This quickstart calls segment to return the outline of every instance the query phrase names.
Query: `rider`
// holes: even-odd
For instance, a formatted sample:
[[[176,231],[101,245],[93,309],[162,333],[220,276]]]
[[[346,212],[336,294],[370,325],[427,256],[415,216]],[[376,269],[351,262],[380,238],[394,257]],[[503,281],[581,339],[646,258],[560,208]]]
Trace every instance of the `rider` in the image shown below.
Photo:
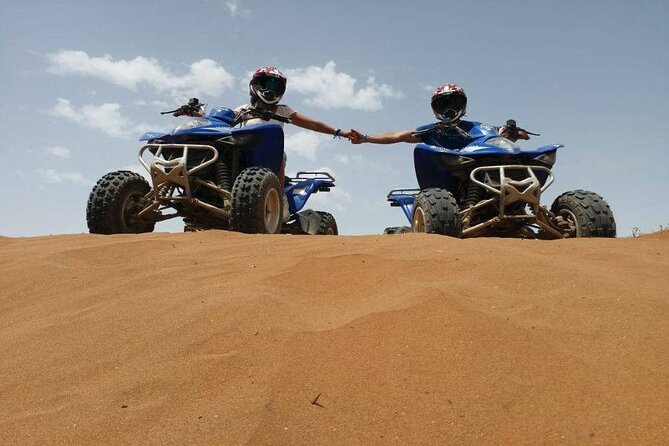
[[[479,123],[460,119],[466,114],[467,98],[465,92],[460,86],[453,84],[443,84],[433,92],[431,99],[431,107],[439,123],[428,124],[417,128],[396,132],[389,132],[372,135],[363,134],[356,130],[352,129],[350,139],[353,144],[359,144],[367,142],[379,144],[389,144],[401,142],[414,143],[422,142],[427,144],[436,145],[456,150],[465,147],[471,140],[467,133]],[[514,141],[521,139],[529,139],[528,134],[523,130],[516,127],[505,126],[496,128],[498,134]],[[446,128],[439,132],[421,132],[433,128],[440,123],[445,124]]]
[[[249,84],[250,102],[234,109],[237,118],[242,117],[241,126],[264,123],[268,123],[260,118],[255,118],[250,115],[244,120],[244,113],[254,109],[262,109],[291,120],[291,123],[303,128],[338,137],[351,138],[351,131],[344,131],[335,128],[323,122],[319,121],[297,112],[290,107],[279,103],[286,90],[287,78],[275,67],[269,66],[255,70]],[[284,157],[278,177],[282,187],[284,186],[285,176],[286,155],[284,150]],[[284,195],[283,200],[284,207],[283,211],[284,221],[288,218],[287,202]],[[283,122],[276,120],[270,120],[269,123],[283,126]]]

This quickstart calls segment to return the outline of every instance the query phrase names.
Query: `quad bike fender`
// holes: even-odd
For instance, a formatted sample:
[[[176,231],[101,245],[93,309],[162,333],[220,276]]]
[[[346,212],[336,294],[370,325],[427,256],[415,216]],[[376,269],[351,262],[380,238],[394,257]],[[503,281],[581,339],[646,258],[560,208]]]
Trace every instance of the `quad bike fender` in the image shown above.
[[[318,232],[321,220],[321,216],[315,210],[307,209],[309,210],[302,211],[297,214],[297,222],[302,231],[307,234],[314,235]]]
[[[320,191],[328,191],[335,186],[335,179],[329,174],[325,172],[298,172],[295,177],[291,178],[285,186],[284,190],[289,206],[290,213],[294,214],[302,210],[311,195]]]
[[[412,220],[413,206],[416,196],[420,191],[420,189],[392,189],[387,195],[387,199],[390,203],[390,207],[401,207],[402,211],[410,223]]]

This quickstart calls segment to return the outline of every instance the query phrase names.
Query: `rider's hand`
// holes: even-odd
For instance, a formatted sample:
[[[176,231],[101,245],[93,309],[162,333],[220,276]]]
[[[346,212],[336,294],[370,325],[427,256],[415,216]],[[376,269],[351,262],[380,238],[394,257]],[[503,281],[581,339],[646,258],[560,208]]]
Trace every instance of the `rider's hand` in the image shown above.
[[[347,136],[352,144],[360,144],[365,142],[365,135],[354,129],[352,129],[347,132],[349,136]]]
[[[351,130],[349,130],[343,131],[343,130],[339,132],[338,136],[343,138],[350,139],[351,137]]]

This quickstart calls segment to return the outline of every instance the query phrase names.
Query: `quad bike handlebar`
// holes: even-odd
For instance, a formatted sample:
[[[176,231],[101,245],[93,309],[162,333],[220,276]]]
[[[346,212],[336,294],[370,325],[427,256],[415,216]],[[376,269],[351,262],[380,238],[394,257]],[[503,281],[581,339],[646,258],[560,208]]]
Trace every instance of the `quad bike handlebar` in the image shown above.
[[[232,125],[233,127],[248,119],[253,118],[259,118],[265,121],[276,120],[285,123],[290,123],[293,121],[291,119],[274,113],[268,110],[255,108],[251,108],[239,114],[235,120]]]
[[[461,136],[465,137],[470,138],[470,135],[465,131],[460,128],[454,123],[450,123],[438,122],[433,126],[429,128],[421,130],[418,130],[412,133],[412,136],[417,137],[421,137],[419,136],[435,133],[433,134],[441,135],[448,131],[454,131],[459,132]]]
[[[292,123],[291,119],[274,113],[268,110],[263,109],[253,108],[240,113],[232,124],[233,127],[239,124],[243,121],[252,118],[259,118],[265,121],[275,120],[285,123]],[[187,104],[183,105],[176,109],[168,111],[160,112],[161,115],[170,114],[176,117],[182,116],[199,117],[204,116],[204,109],[207,105],[200,102],[198,98],[190,98]]]
[[[529,135],[540,136],[540,134],[531,132],[521,128],[517,126],[515,119],[510,119],[506,122],[505,126],[500,129],[500,135],[509,139],[515,141],[519,139],[527,140],[531,139]]]
[[[201,103],[198,98],[190,98],[188,103],[174,110],[162,112],[159,114],[163,115],[167,114],[171,114],[176,117],[182,116],[201,117],[204,115],[204,107],[206,107],[206,104]]]
[[[512,119],[509,119],[504,126],[500,128],[499,135],[509,139],[515,142],[517,139],[530,140],[530,135],[535,136],[540,136],[540,134],[528,131],[517,126],[516,121]],[[428,134],[433,134],[442,135],[448,131],[457,131],[462,137],[471,138],[469,134],[454,123],[446,123],[440,122],[429,128],[413,132],[411,136],[418,137]]]

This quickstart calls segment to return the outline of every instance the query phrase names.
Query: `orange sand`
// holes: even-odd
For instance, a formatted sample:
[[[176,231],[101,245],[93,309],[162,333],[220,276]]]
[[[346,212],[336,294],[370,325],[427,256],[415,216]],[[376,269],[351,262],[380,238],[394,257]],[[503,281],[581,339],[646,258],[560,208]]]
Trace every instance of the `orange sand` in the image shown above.
[[[162,445],[370,445],[374,444],[507,445],[669,445],[669,232],[635,239],[532,241],[496,239],[457,240],[446,237],[419,235],[344,237],[254,236],[213,231],[196,233],[104,236],[79,235],[0,240],[0,445]]]

